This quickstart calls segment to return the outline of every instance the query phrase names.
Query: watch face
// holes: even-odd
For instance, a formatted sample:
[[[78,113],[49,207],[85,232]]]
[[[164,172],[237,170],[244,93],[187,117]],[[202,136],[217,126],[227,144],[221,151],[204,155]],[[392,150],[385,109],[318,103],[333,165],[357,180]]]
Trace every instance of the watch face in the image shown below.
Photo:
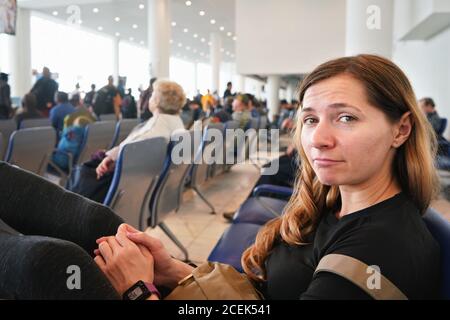
[[[135,300],[142,296],[144,292],[143,291],[140,287],[137,287],[129,293],[128,296],[130,300]]]

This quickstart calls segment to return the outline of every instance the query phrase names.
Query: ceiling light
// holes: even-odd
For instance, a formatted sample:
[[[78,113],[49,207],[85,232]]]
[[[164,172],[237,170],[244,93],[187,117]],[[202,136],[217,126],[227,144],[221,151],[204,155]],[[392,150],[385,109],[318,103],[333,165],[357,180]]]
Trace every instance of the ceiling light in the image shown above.
[[[174,27],[178,24],[175,22],[173,22],[171,23],[172,27]]]
[[[132,43],[134,41],[134,37],[130,37],[129,39]]]
[[[140,44],[143,45],[146,43],[143,41],[141,41]]]
[[[137,24],[133,24],[132,27],[133,29],[137,29],[138,27],[138,25]]]
[[[193,53],[197,53],[197,50],[195,49],[193,49]]]
[[[215,24],[216,22],[216,20],[212,19],[210,21],[211,24]]]
[[[220,31],[224,31],[225,29],[222,25],[220,28]]]
[[[201,38],[201,42],[205,42],[206,41],[205,38]]]
[[[117,22],[121,21],[120,20],[120,17],[115,17],[114,21],[115,20]]]
[[[100,25],[97,29],[99,30],[97,31],[102,31],[103,29],[102,25],[101,27]]]
[[[208,42],[208,46],[211,46],[212,44],[212,42]]]
[[[99,9],[97,8],[93,8],[93,12],[96,13],[100,12],[99,11]]]
[[[189,30],[186,28],[184,28],[183,31],[185,33],[187,33]]]
[[[183,46],[182,43],[178,43],[178,47],[182,48],[181,47]]]
[[[194,34],[193,37],[196,38],[198,37],[198,34]]]
[[[237,39],[236,35],[235,37],[234,35],[233,40],[236,41]]]
[[[54,11],[51,13],[55,16],[58,16],[58,11]]]
[[[174,41],[171,39],[169,41],[170,44],[173,44]]]
[[[188,46],[186,48],[187,51],[190,51],[191,48]]]
[[[84,21],[80,20],[77,22],[81,25],[83,22]]]
[[[219,50],[223,53],[225,50],[226,49],[222,48]]]
[[[233,35],[231,34],[233,33],[229,32],[228,31],[227,36],[231,37]]]
[[[140,4],[139,7],[140,10],[142,10],[146,7],[145,6],[144,4]]]
[[[205,11],[200,11],[199,14],[200,16],[204,16],[205,15]]]
[[[118,33],[117,31],[115,34],[116,37],[119,37],[120,35],[119,31]]]
[[[188,1],[185,2],[186,6],[191,6],[192,4],[192,2],[188,0]]]
[[[201,51],[200,56],[204,56],[204,53],[202,52]]]

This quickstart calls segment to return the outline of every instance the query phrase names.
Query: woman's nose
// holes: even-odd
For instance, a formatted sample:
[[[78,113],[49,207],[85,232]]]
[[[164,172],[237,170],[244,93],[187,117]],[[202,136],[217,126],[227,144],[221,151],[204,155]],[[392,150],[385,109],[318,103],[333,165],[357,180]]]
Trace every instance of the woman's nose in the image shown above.
[[[334,142],[335,140],[333,134],[333,130],[331,126],[329,125],[324,121],[320,121],[312,130],[311,134],[310,135],[310,143],[313,148],[321,149],[322,148],[329,148],[334,146]]]

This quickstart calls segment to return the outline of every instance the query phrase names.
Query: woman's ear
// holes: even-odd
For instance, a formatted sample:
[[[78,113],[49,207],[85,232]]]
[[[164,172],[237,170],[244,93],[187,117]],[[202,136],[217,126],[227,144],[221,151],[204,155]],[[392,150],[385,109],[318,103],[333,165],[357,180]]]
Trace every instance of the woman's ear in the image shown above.
[[[409,137],[411,133],[412,127],[411,112],[405,112],[407,113],[403,114],[401,118],[395,126],[394,136],[394,140],[392,146],[395,148],[399,148]]]

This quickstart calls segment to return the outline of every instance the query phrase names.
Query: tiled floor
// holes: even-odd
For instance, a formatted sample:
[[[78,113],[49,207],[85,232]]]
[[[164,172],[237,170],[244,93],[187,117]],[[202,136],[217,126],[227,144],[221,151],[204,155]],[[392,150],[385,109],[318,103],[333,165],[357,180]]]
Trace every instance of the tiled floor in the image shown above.
[[[254,184],[259,179],[259,171],[253,166],[249,164],[241,164],[234,167],[230,172],[217,177],[207,184],[202,187],[204,194],[207,198],[214,206],[217,212],[215,215],[211,214],[208,206],[202,202],[202,200],[190,190],[185,193],[184,198],[184,202],[179,212],[170,215],[166,220],[167,225],[184,245],[187,249],[189,253],[189,257],[193,262],[200,263],[206,261],[207,257],[222,234],[229,225],[222,216],[222,212],[235,211],[246,198],[250,192]],[[164,233],[159,228],[146,230],[148,233],[161,239],[171,254],[178,258],[183,258],[182,253]],[[446,217],[450,222],[450,202],[442,198],[433,202],[431,205]]]

